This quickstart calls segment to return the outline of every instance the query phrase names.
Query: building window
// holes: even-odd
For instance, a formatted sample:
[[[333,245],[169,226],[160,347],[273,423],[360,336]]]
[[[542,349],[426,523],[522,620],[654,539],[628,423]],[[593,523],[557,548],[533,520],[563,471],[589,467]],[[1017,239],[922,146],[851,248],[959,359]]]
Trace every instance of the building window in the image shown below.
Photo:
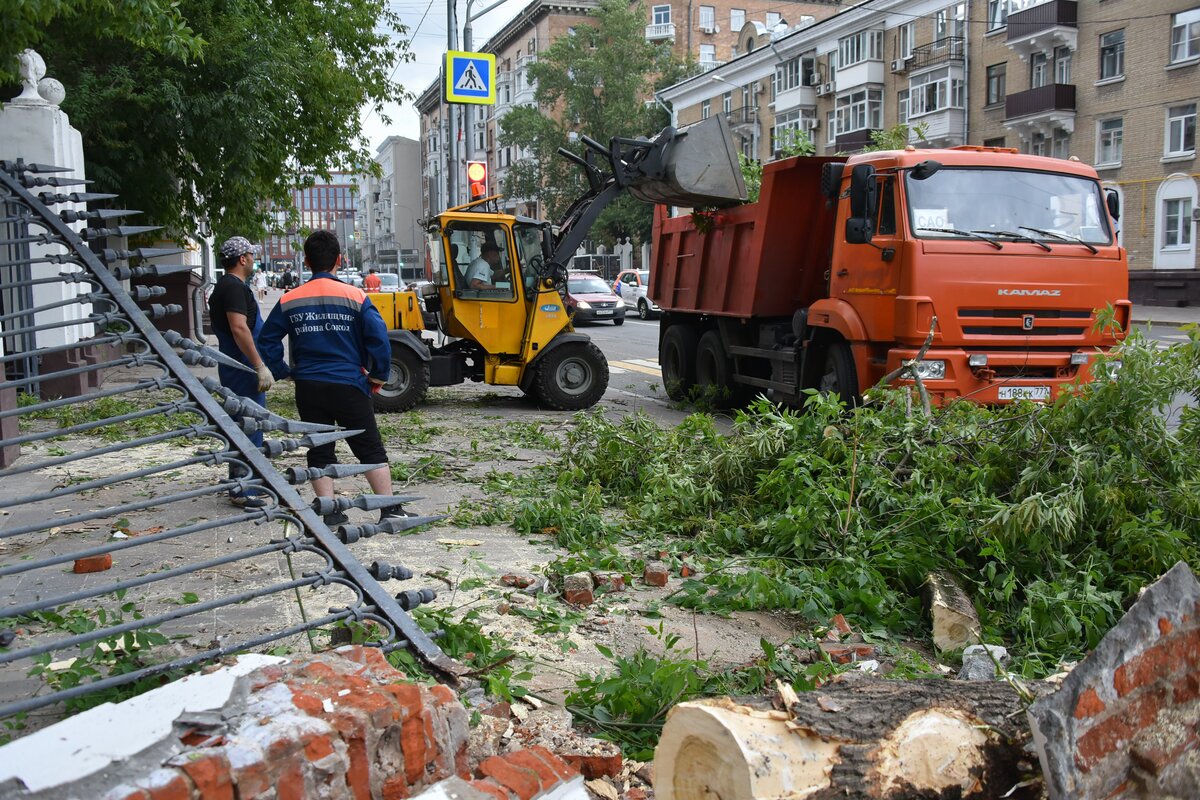
[[[836,107],[839,135],[860,130],[882,128],[882,89],[876,88],[860,89],[860,90],[837,98]]]
[[[1124,75],[1124,46],[1125,34],[1124,29],[1100,35],[1100,57],[1099,74],[1100,80],[1113,79]]]
[[[711,100],[704,100],[701,104],[701,119],[708,119],[711,114]]]
[[[1171,42],[1171,62],[1177,62],[1200,57],[1200,8],[1172,15]]]
[[[994,105],[1004,101],[1006,94],[1006,64],[999,64],[986,67],[986,105]]]
[[[771,151],[773,155],[778,155],[787,146],[795,140],[796,133],[802,129],[801,110],[797,109],[777,115],[771,131]]]
[[[963,37],[965,33],[966,3],[957,3],[949,7],[935,12],[934,23],[934,40],[940,40],[950,37]]]
[[[983,147],[1002,148],[1006,146],[1006,141],[1005,137],[995,137],[997,138],[985,139],[983,142]]]
[[[837,117],[836,112],[832,111],[826,113],[827,145],[834,145],[836,142],[836,138],[838,134]]]
[[[797,57],[783,63],[776,67],[774,78],[774,90],[776,94],[782,93],[796,88],[801,85],[802,66],[801,59]]]
[[[766,26],[768,29],[772,29],[780,23],[782,19],[780,12],[766,12]]]
[[[909,117],[909,99],[910,93],[908,89],[898,91],[897,96],[898,124],[907,124]]]
[[[1048,144],[1046,136],[1039,132],[1035,132],[1032,136],[1030,146],[1030,154],[1039,156],[1043,156],[1047,155],[1048,149]]]
[[[715,68],[716,64],[716,50],[715,45],[705,44],[699,45],[699,62],[701,66],[710,69]]]
[[[1166,156],[1193,154],[1195,150],[1196,128],[1196,103],[1169,107],[1167,114],[1166,147]]]
[[[1056,129],[1053,134],[1052,143],[1052,151],[1051,153],[1053,157],[1065,159],[1069,157],[1071,135],[1063,129]]]
[[[1030,57],[1031,88],[1038,88],[1046,85],[1048,81],[1048,60],[1045,53],[1038,52],[1032,54]]]
[[[745,24],[745,17],[746,13],[744,9],[739,9],[735,8],[730,10],[730,24],[731,30],[735,32],[740,31]]]
[[[1008,0],[988,0],[987,9],[987,31],[994,31],[1006,26],[1006,21],[1008,6]]]
[[[1122,160],[1123,138],[1123,118],[1101,120],[1098,124],[1096,164],[1111,165],[1120,164]]]
[[[879,31],[864,31],[839,40],[839,54],[838,63],[844,68],[868,60],[882,60],[883,54],[883,33]]]
[[[949,108],[962,108],[963,82],[961,78],[951,77],[949,67],[945,67],[922,74],[910,80],[909,117],[913,118]]]
[[[732,109],[732,92],[725,92],[723,96],[723,113],[727,115],[731,113]]]
[[[653,25],[666,25],[671,23],[671,5],[657,5],[653,7],[652,13]]]
[[[1066,47],[1059,47],[1054,50],[1055,68],[1055,83],[1060,84],[1071,84],[1071,69],[1072,53],[1070,49]]]
[[[914,45],[915,28],[914,27],[915,23],[910,22],[899,27],[897,35],[897,57],[900,59],[908,59],[912,57]]]
[[[1185,247],[1191,244],[1191,200],[1187,198],[1177,198],[1164,201],[1163,213],[1164,219],[1164,234],[1163,247]]]
[[[699,8],[699,26],[702,31],[716,32],[715,11],[715,6],[709,6],[701,5]]]

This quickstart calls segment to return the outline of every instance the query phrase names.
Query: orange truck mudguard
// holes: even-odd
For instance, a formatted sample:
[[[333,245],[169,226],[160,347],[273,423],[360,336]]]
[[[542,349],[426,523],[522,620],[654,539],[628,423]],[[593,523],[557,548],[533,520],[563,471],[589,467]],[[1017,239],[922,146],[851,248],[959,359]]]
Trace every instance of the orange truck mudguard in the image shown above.
[[[992,405],[1021,399],[1052,400],[1070,382],[1091,380],[1094,359],[1119,343],[1130,320],[1127,258],[1115,235],[1120,210],[1115,196],[1104,193],[1093,168],[1076,161],[1022,155],[1006,148],[963,148],[874,152],[845,159],[799,157],[765,165],[759,202],[696,215],[668,216],[663,206],[655,211],[650,297],[661,306],[660,361],[668,395],[679,400],[696,387],[734,403],[761,392],[784,402],[800,403],[806,389],[836,391],[851,399],[918,354],[936,318],[931,345],[918,365],[923,383],[937,401],[963,398]],[[1097,327],[1097,313],[1111,305],[1120,331]]]

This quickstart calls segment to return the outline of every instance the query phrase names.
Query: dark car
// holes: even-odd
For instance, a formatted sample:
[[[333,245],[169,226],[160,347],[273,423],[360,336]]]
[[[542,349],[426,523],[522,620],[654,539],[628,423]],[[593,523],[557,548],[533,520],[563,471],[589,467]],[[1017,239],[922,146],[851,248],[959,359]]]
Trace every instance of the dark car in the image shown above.
[[[626,310],[621,298],[614,294],[608,284],[595,273],[585,273],[573,272],[568,275],[567,289],[565,300],[568,313],[572,315],[575,322],[611,321],[618,326],[623,324]]]

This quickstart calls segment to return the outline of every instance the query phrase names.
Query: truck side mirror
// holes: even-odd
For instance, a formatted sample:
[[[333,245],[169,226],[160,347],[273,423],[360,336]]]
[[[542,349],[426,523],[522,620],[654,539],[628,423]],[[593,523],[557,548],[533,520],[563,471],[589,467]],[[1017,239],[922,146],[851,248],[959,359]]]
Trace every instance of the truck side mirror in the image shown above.
[[[850,215],[846,222],[846,241],[852,244],[864,244],[870,242],[874,234],[874,228],[878,202],[877,183],[873,166],[860,164],[852,169],[849,199],[850,203]]]
[[[1118,192],[1114,189],[1108,187],[1105,191],[1106,206],[1110,215],[1114,221],[1119,221],[1120,217],[1120,200]]]
[[[941,169],[942,164],[935,160],[925,160],[917,164],[911,169],[910,174],[913,179],[919,181],[924,181]]]

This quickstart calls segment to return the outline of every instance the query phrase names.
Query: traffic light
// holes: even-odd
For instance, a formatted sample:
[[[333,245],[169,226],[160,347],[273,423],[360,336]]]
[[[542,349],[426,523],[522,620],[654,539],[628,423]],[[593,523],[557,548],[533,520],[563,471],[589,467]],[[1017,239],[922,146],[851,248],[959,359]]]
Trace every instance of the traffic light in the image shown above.
[[[469,190],[469,198],[472,202],[488,195],[488,164],[483,161],[468,161],[466,165],[466,172]]]

